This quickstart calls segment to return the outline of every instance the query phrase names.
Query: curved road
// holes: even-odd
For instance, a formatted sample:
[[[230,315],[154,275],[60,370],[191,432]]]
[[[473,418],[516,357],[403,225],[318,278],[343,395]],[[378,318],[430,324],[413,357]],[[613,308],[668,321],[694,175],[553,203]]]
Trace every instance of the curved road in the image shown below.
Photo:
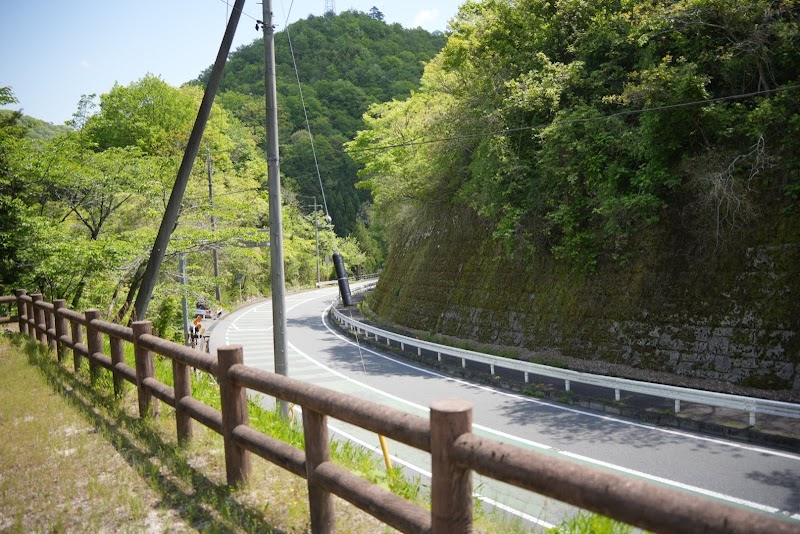
[[[291,377],[428,417],[428,407],[433,400],[452,397],[469,399],[473,405],[474,431],[523,447],[585,463],[632,477],[636,477],[762,512],[790,516],[800,524],[800,455],[681,431],[655,427],[635,421],[576,409],[461,380],[385,355],[343,337],[331,327],[326,312],[338,289],[327,288],[287,296],[286,304],[289,348],[288,366]],[[225,344],[242,344],[246,365],[273,371],[271,302],[253,303],[213,323],[209,330],[212,351]],[[475,475],[476,491],[484,502],[506,510],[530,522],[547,527],[575,512],[567,505]],[[393,460],[425,479],[430,471],[429,455],[392,441],[389,445]],[[331,421],[332,430],[379,453],[377,436],[337,421]]]

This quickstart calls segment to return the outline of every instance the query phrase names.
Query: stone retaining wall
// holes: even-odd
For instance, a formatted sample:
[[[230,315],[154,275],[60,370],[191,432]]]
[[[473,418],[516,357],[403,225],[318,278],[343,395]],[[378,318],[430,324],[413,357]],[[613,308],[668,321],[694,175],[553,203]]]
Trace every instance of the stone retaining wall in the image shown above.
[[[624,265],[609,265],[592,274],[577,272],[548,257],[532,260],[519,253],[510,258],[492,238],[489,226],[467,210],[455,208],[430,213],[426,221],[417,220],[413,230],[392,247],[387,265],[370,304],[373,310],[387,321],[422,331],[535,354],[559,354],[587,361],[611,364],[755,388],[800,391],[800,228],[778,218],[743,237],[740,246],[699,260],[689,253],[687,235],[654,232],[639,244],[641,252]]]

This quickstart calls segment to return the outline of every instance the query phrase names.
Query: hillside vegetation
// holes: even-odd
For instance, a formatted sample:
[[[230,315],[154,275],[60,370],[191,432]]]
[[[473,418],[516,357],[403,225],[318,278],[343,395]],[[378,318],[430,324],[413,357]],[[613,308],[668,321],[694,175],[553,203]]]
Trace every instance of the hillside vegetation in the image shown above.
[[[792,0],[570,1],[494,0],[465,2],[452,25],[452,33],[442,53],[427,64],[421,89],[408,99],[371,106],[367,127],[350,146],[350,153],[365,165],[361,185],[371,190],[381,214],[398,224],[408,224],[422,206],[446,202],[462,204],[492,221],[495,235],[517,254],[556,256],[589,271],[608,261],[622,262],[641,251],[637,240],[643,231],[663,220],[669,210],[678,210],[694,239],[694,254],[709,254],[735,241],[738,231],[757,221],[762,205],[778,203],[794,214],[800,194],[800,30],[798,5]]]
[[[418,86],[424,64],[440,51],[446,41],[443,35],[419,29],[406,29],[397,24],[386,24],[381,13],[374,9],[368,14],[352,10],[337,15],[330,13],[297,21],[275,35],[276,72],[278,96],[281,172],[303,197],[316,196],[319,203],[323,202],[303,106],[304,100],[329,209],[338,235],[345,236],[353,233],[359,220],[364,221],[363,204],[369,201],[369,195],[355,190],[357,164],[344,153],[343,145],[365,126],[362,117],[370,104],[405,98]],[[231,54],[221,84],[217,101],[255,132],[259,146],[264,146],[264,62],[263,39],[259,39]],[[204,84],[210,74],[210,66],[197,80]]]
[[[800,324],[798,320],[800,244],[800,14],[797,2],[756,0],[596,1],[487,0],[464,3],[443,51],[426,65],[421,88],[406,100],[373,105],[366,116],[368,126],[347,149],[363,166],[360,185],[373,193],[377,214],[390,230],[390,259],[371,305],[385,319],[430,335],[439,334],[517,349],[522,357],[567,364],[594,371],[656,379],[652,372],[666,371],[674,382],[687,378],[717,381],[704,387],[729,390],[730,384],[800,391]]]
[[[102,95],[83,95],[68,126],[52,127],[13,111],[0,113],[0,293],[9,294],[19,287],[44,293],[47,299],[66,298],[73,308],[97,307],[118,320],[130,313],[202,97],[203,87],[197,81],[176,89],[152,74],[125,86],[116,85]],[[369,15],[353,11],[304,19],[291,25],[294,50],[334,228],[325,223],[320,190],[286,32],[277,34],[278,75],[282,164],[285,206],[283,211],[285,272],[288,286],[311,285],[317,278],[317,249],[322,267],[321,279],[328,279],[334,249],[341,251],[350,269],[374,272],[384,257],[378,224],[369,228],[369,193],[355,191],[356,163],[343,153],[342,145],[363,127],[361,116],[370,103],[409,95],[419,81],[424,62],[434,56],[444,44],[444,37],[384,23],[378,10]],[[232,53],[193,168],[150,311],[160,336],[181,338],[180,297],[210,301],[220,287],[220,306],[232,306],[238,300],[270,293],[269,250],[262,246],[267,225],[263,43],[258,40]],[[12,87],[0,87],[0,104],[16,104]],[[178,255],[186,257],[188,284],[179,283]],[[219,256],[219,275],[215,275],[212,254]]]

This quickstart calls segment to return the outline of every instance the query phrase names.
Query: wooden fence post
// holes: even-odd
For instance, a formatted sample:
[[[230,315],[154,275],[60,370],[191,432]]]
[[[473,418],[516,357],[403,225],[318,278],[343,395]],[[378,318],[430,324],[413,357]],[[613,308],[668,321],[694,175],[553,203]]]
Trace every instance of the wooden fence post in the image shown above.
[[[115,395],[118,396],[122,394],[124,390],[124,380],[116,369],[116,364],[124,362],[124,340],[115,336],[109,336],[110,347],[112,363],[113,386]]]
[[[26,315],[28,327],[28,334],[31,339],[37,339],[36,327],[36,323],[33,302],[32,300],[25,303],[26,305]],[[33,299],[33,295],[30,295],[31,299]]]
[[[80,368],[82,356],[77,346],[78,344],[82,344],[83,340],[82,327],[79,322],[75,321],[76,322],[70,322],[71,336],[73,343],[73,353],[74,371],[77,376]]]
[[[57,349],[57,335],[55,331],[55,310],[44,309],[45,321],[46,336],[50,349],[55,352]],[[51,337],[51,332],[54,334]]]
[[[303,426],[305,442],[306,464],[306,475],[308,488],[311,523],[311,532],[316,533],[327,533],[335,531],[335,517],[332,494],[328,491],[322,488],[316,483],[314,474],[317,467],[322,463],[330,461],[329,437],[326,416],[307,408],[303,409]]]
[[[181,405],[180,400],[185,397],[191,397],[192,391],[191,376],[189,367],[176,359],[172,358],[173,379],[175,399],[175,406],[177,430],[177,436],[179,444],[184,444],[189,442],[193,435],[191,415],[187,413]]]
[[[154,377],[154,366],[153,355],[151,351],[140,346],[139,339],[142,335],[151,334],[152,330],[152,325],[151,321],[137,321],[132,324],[134,341],[139,411],[140,417],[156,416],[159,410],[157,402],[150,391],[143,384],[145,379]]]
[[[32,295],[33,316],[35,319],[35,338],[43,345],[47,343],[45,316],[44,310],[40,307],[36,306],[36,304],[43,301],[43,295],[39,293]]]
[[[250,452],[237,445],[233,439],[233,429],[239,425],[248,425],[249,420],[245,387],[238,386],[228,375],[228,371],[232,366],[243,363],[243,353],[241,345],[218,347],[218,376],[220,389],[227,482],[228,486],[236,486],[247,482],[251,469]]]
[[[96,353],[102,353],[103,349],[102,333],[91,325],[92,320],[100,320],[100,310],[92,308],[85,311],[85,315],[87,323],[87,342],[89,358],[90,381],[93,386],[96,382],[98,374],[98,365],[92,356]]]
[[[65,356],[67,348],[66,344],[61,339],[62,337],[67,336],[67,319],[59,315],[59,310],[66,309],[66,301],[63,299],[58,299],[53,302],[54,309],[55,325],[57,348],[57,353],[58,361],[62,362]]]
[[[456,438],[465,433],[471,432],[472,422],[472,406],[468,401],[457,399],[446,399],[433,402],[430,408],[432,473],[431,492],[432,533],[436,534],[451,533],[472,533],[472,471],[458,466],[451,460],[451,449]]]
[[[28,334],[27,313],[27,308],[25,304],[21,299],[27,293],[25,289],[16,289],[15,294],[17,301],[18,318],[19,330],[21,334],[26,335]]]

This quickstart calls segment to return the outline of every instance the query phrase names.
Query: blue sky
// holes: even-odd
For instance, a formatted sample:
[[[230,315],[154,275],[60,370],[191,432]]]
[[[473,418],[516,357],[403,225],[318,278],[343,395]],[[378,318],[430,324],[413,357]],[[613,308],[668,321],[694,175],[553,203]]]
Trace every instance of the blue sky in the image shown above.
[[[19,102],[6,108],[21,109],[26,114],[58,125],[70,119],[82,94],[109,92],[115,82],[126,85],[150,72],[176,86],[193,79],[214,61],[225,27],[229,8],[223,0],[61,0],[0,0],[0,86],[10,86]],[[383,13],[388,24],[397,22],[405,27],[444,31],[463,0],[405,0],[401,2],[381,0],[339,0],[334,3],[337,12],[352,9],[367,12],[374,6]],[[289,11],[289,22],[324,13],[326,0],[271,0],[278,31],[283,29]],[[260,35],[255,29],[254,18],[260,19],[262,6],[257,0],[247,0],[232,49],[251,42]]]

